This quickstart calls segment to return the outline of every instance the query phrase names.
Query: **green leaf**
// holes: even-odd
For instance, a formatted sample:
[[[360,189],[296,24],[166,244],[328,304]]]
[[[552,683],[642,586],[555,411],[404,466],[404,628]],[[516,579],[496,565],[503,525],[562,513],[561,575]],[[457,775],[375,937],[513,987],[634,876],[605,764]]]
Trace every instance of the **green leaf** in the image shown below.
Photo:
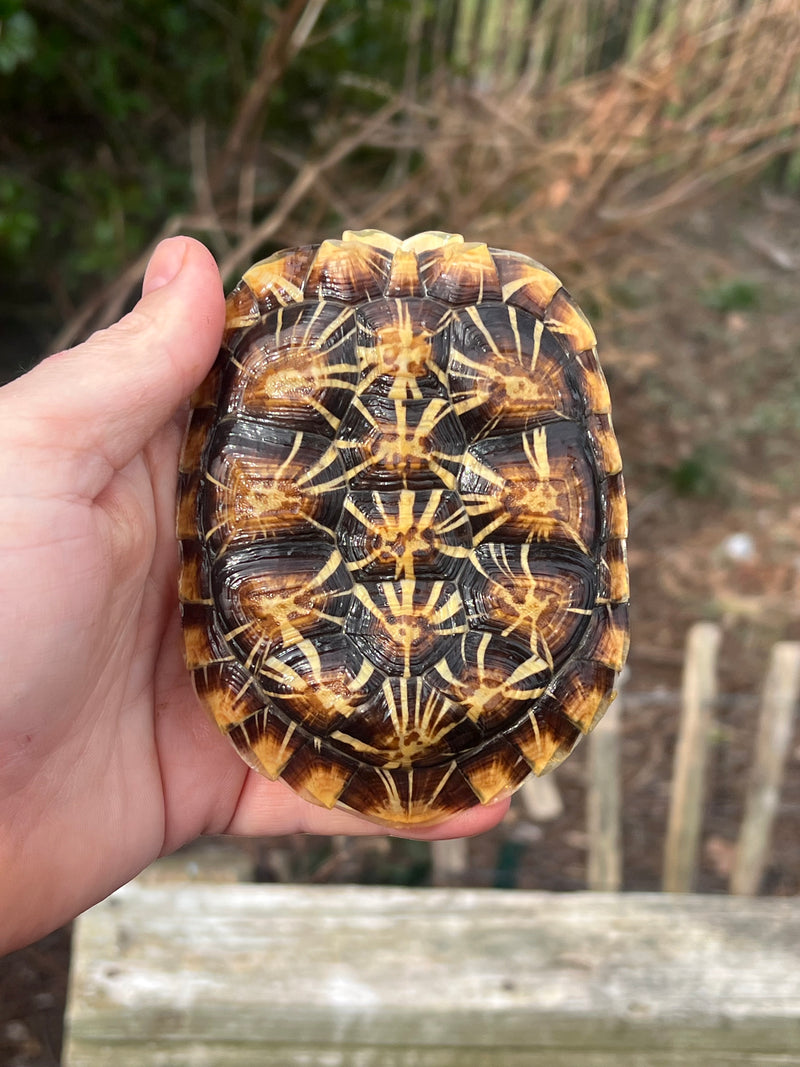
[[[35,56],[37,36],[35,23],[29,12],[18,10],[7,16],[4,11],[0,20],[0,74],[10,74],[19,66],[30,61]]]

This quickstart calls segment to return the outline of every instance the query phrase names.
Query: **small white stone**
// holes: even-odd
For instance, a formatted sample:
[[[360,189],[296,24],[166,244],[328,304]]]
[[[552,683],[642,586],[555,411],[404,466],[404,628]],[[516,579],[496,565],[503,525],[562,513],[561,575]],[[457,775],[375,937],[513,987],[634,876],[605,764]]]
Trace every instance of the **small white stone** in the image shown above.
[[[730,559],[737,562],[748,562],[753,560],[756,555],[756,551],[755,544],[751,535],[745,532],[738,532],[728,536],[723,542],[721,547],[724,554]]]
[[[16,1045],[21,1045],[27,1042],[31,1036],[27,1026],[23,1021],[16,1019],[12,1019],[4,1026],[4,1035],[7,1041]]]

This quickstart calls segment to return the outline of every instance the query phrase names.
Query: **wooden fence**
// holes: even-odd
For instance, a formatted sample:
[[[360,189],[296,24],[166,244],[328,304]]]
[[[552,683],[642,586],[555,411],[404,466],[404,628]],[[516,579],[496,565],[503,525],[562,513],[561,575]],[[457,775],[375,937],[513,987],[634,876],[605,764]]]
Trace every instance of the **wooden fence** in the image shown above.
[[[686,637],[680,713],[663,862],[663,890],[670,892],[689,892],[694,883],[706,793],[707,750],[714,728],[718,703],[717,658],[722,633],[714,623],[695,623]],[[728,889],[735,894],[757,894],[769,856],[769,846],[800,694],[800,642],[779,642],[772,648],[764,678],[744,812]],[[620,889],[621,849],[619,782],[619,729],[613,719],[610,731],[602,727],[590,736],[588,807],[589,837],[588,887],[597,890]],[[624,715],[624,686],[615,708],[615,716]]]
[[[625,711],[625,689],[588,743],[588,891],[565,894],[500,890],[244,884],[254,873],[242,849],[204,842],[155,866],[76,922],[64,1067],[225,1067],[239,1063],[283,1067],[663,1067],[800,1067],[800,900],[754,898],[763,874],[800,692],[800,643],[781,642],[772,649],[764,679],[746,802],[727,897],[690,894],[702,828],[707,748],[715,726],[720,630],[701,622],[688,632],[663,872],[664,894],[621,893],[620,738]],[[467,857],[464,841],[434,843],[434,881],[457,880]],[[552,816],[561,804],[557,786],[542,778],[527,798],[534,816]]]

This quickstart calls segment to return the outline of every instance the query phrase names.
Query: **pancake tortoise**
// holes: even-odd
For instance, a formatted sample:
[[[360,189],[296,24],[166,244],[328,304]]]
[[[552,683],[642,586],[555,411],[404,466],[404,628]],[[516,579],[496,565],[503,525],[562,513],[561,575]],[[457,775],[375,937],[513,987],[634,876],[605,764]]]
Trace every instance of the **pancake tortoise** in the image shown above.
[[[608,708],[628,647],[627,508],[607,386],[597,358],[593,329],[553,273],[529,258],[444,232],[425,232],[403,240],[373,229],[280,252],[252,266],[228,298],[225,335],[217,362],[194,398],[181,459],[178,525],[182,559],[180,585],[186,659],[201,701],[250,767],[326,807],[341,806],[387,827],[422,827],[512,793],[531,771],[539,775],[557,765]]]

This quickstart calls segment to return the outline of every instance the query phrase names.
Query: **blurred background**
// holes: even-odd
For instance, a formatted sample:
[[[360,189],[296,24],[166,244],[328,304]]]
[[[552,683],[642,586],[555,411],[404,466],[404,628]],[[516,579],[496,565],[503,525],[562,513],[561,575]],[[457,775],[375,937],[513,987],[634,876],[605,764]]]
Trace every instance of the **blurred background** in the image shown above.
[[[761,689],[775,642],[800,639],[800,14],[795,0],[302,0],[269,4],[248,0],[0,0],[0,376],[10,380],[46,353],[79,341],[133,305],[152,246],[163,236],[189,232],[210,245],[229,288],[248,264],[278,248],[337,236],[343,228],[379,227],[403,236],[431,227],[527,253],[557,272],[594,324],[612,394],[631,510],[632,650],[617,718],[622,821],[620,888],[660,889],[688,628],[701,620],[717,625],[719,641],[700,842],[692,889],[727,892],[754,753]],[[552,789],[519,797],[503,827],[438,861],[428,845],[379,839],[268,841],[249,846],[262,879],[580,889],[587,887],[587,744],[557,771]],[[0,965],[0,1062],[56,1064],[68,934],[63,932]],[[786,770],[760,892],[800,893],[800,735],[787,745]]]

